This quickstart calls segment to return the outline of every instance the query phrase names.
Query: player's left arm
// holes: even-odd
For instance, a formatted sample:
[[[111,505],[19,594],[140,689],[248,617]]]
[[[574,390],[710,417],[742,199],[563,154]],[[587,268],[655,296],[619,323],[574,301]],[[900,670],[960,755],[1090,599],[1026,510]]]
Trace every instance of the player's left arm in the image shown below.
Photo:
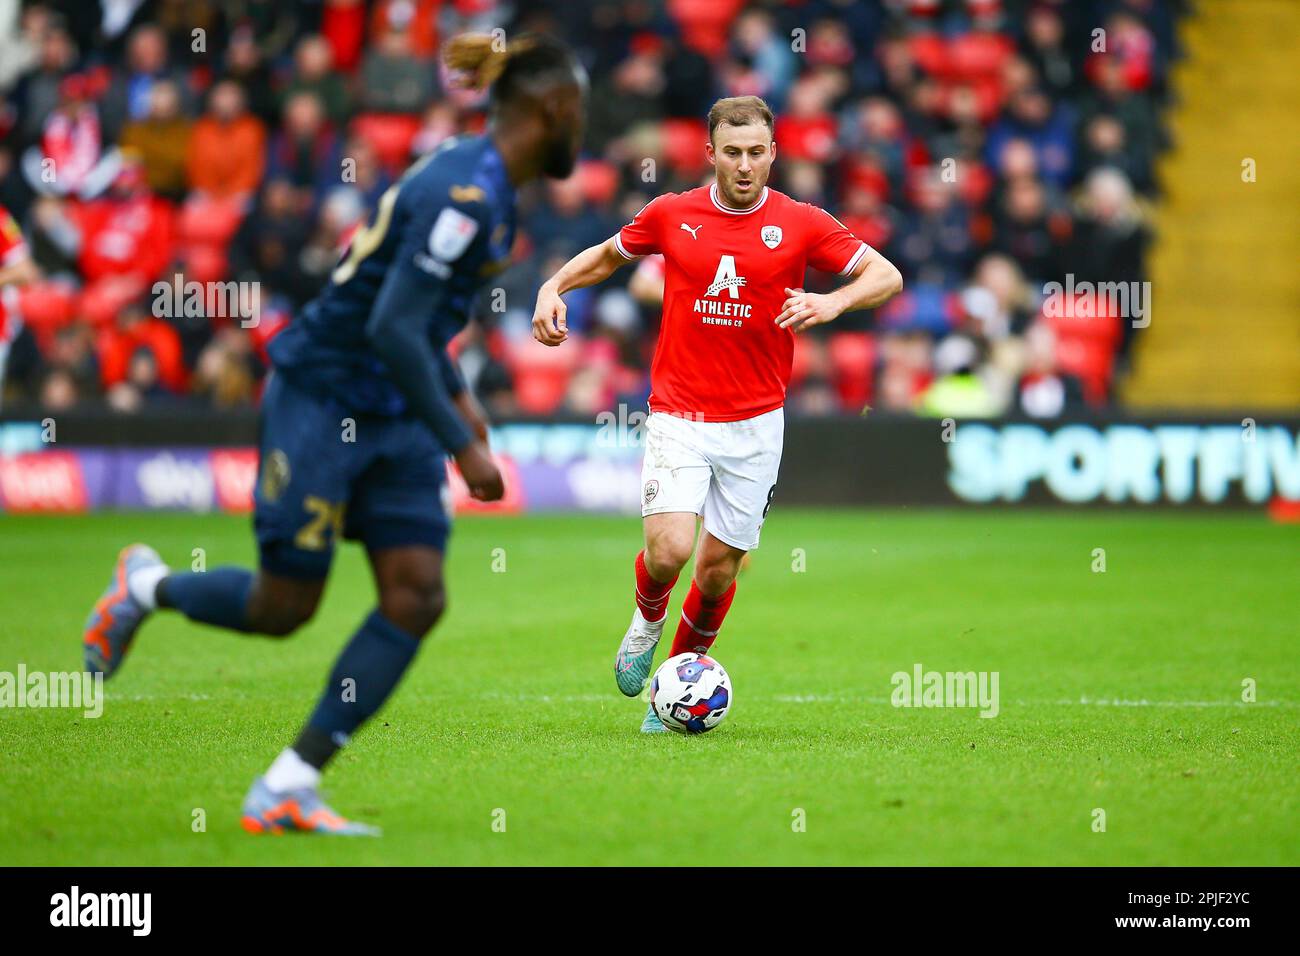
[[[816,207],[804,206],[808,213],[809,265],[824,271],[835,271],[851,277],[851,281],[827,294],[810,293],[803,290],[786,288],[783,309],[775,320],[779,326],[795,332],[832,321],[845,312],[877,307],[901,291],[903,283],[900,271],[883,256],[857,238],[832,215]]]

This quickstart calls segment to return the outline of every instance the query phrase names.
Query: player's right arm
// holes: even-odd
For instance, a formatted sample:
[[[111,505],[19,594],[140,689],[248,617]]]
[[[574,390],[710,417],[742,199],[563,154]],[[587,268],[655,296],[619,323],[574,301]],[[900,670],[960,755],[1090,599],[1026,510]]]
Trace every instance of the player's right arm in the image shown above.
[[[630,260],[619,253],[613,238],[587,248],[572,258],[539,288],[533,323],[534,337],[547,346],[557,346],[567,339],[567,308],[561,297],[565,293],[574,289],[587,287],[602,282]]]
[[[547,346],[557,346],[567,339],[567,308],[560,296],[573,289],[589,287],[605,280],[623,265],[641,256],[659,251],[659,225],[662,218],[662,206],[668,194],[650,202],[618,233],[604,242],[586,249],[571,259],[539,288],[533,323],[534,337]]]

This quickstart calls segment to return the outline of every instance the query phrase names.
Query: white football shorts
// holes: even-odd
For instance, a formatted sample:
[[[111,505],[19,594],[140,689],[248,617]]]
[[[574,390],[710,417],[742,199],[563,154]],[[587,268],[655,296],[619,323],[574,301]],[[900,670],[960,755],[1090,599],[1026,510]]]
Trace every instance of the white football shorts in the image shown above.
[[[752,418],[728,422],[704,422],[660,412],[651,413],[645,423],[646,444],[642,470],[642,516],[674,512],[693,513],[702,517],[705,529],[720,541],[746,551],[757,548],[761,529],[775,491],[783,445],[784,409],[779,408]]]

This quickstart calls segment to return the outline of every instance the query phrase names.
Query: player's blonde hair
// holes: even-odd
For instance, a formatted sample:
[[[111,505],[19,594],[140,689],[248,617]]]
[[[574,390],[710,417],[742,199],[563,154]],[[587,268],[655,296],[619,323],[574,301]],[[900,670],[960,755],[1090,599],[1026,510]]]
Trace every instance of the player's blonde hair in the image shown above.
[[[535,47],[536,39],[526,36],[506,43],[500,34],[468,33],[454,37],[445,45],[442,56],[448,67],[463,74],[463,82],[467,87],[480,90],[490,87],[503,73],[511,58]]]
[[[748,95],[720,99],[715,102],[708,113],[708,131],[711,142],[716,128],[723,124],[738,126],[763,124],[767,126],[770,133],[774,135],[774,114],[766,102],[758,96]]]

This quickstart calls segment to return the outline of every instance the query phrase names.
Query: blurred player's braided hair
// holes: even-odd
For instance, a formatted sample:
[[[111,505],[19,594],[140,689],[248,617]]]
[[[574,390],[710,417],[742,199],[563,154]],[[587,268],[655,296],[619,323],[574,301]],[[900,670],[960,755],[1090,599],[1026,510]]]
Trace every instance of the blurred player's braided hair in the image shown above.
[[[473,89],[490,89],[493,105],[511,102],[522,96],[534,96],[543,88],[556,82],[574,82],[581,70],[572,52],[556,39],[537,34],[522,34],[506,44],[500,34],[469,33],[452,38],[445,46],[442,55],[447,66],[461,74],[461,84]]]

